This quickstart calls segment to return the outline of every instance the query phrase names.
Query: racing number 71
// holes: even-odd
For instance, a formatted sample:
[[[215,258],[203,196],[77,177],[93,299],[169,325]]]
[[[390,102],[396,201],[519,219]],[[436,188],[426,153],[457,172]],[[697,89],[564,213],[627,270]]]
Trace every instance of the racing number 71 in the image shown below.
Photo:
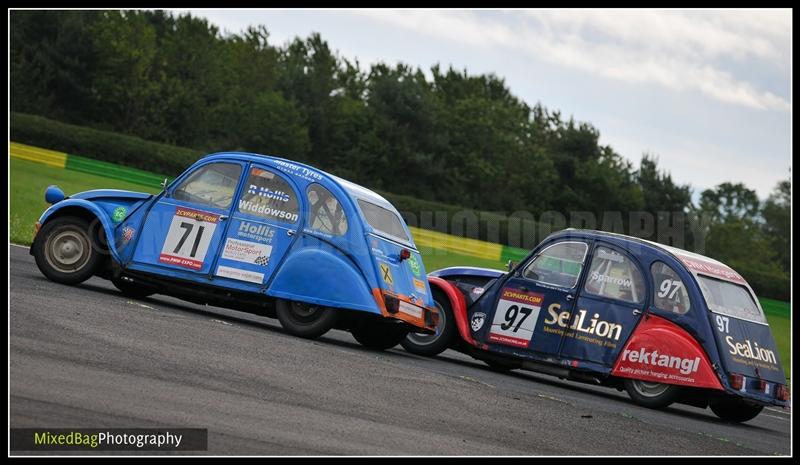
[[[191,233],[194,227],[194,223],[185,222],[181,222],[179,226],[184,229],[184,232],[178,243],[173,251],[174,254],[180,254],[180,251],[183,247],[187,239]],[[203,235],[205,227],[203,226],[199,226],[195,239],[192,246],[191,252],[189,256],[193,258],[196,256],[197,250]]]

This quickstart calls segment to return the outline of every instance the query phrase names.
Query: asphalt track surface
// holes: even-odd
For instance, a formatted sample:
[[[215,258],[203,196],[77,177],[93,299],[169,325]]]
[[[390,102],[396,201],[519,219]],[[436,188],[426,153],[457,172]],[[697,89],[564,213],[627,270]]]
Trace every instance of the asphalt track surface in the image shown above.
[[[478,361],[450,350],[432,360],[410,354],[399,347],[382,353],[364,349],[345,331],[332,331],[314,342],[284,334],[277,321],[219,308],[195,305],[161,295],[137,301],[123,296],[107,281],[95,277],[75,288],[50,282],[41,275],[27,249],[10,245],[10,427],[67,427],[104,428],[191,427],[208,428],[209,454],[322,455],[782,455],[790,454],[790,413],[770,408],[746,424],[728,424],[717,419],[710,410],[678,405],[658,412],[633,405],[624,393],[527,372],[495,373]]]

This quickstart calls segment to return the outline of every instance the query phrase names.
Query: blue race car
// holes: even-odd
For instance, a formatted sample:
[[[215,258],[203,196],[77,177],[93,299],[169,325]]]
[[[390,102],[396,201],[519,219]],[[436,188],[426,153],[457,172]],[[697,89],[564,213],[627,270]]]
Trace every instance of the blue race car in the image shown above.
[[[218,153],[201,158],[157,195],[118,190],[93,190],[66,197],[58,187],[50,185],[44,197],[52,205],[39,218],[31,251],[40,270],[48,279],[65,284],[78,284],[95,275],[111,280],[124,294],[141,298],[158,292],[201,304],[210,304],[277,318],[288,333],[313,339],[333,328],[350,330],[357,342],[380,351],[397,345],[409,331],[431,332],[439,321],[421,259],[408,228],[394,207],[384,198],[370,190],[311,167],[280,158],[247,153]]]
[[[715,260],[687,251],[623,235],[594,231],[568,229],[551,235],[534,248],[525,260],[507,272],[471,267],[444,268],[428,275],[437,305],[442,309],[440,324],[434,334],[410,334],[402,344],[407,351],[430,357],[450,348],[469,354],[498,370],[523,369],[626,390],[635,403],[656,409],[678,402],[710,409],[723,420],[742,422],[753,418],[767,405],[788,406],[789,390],[776,345],[759,301],[746,281],[734,270]]]

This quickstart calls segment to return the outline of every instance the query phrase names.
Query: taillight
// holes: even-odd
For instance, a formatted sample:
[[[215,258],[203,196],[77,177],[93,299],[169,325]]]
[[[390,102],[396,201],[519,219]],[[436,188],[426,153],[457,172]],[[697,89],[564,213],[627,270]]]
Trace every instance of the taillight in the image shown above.
[[[439,314],[426,309],[424,312],[424,320],[426,326],[434,327],[438,326],[439,322]]]
[[[731,387],[735,390],[741,390],[744,385],[744,376],[740,374],[730,374],[729,376],[729,380]]]
[[[403,248],[400,253],[400,254],[399,258],[401,262],[406,259],[410,258],[410,250],[405,248]]]
[[[758,382],[758,388],[760,391],[765,392],[767,388],[767,383],[765,380],[761,379],[759,379]]]
[[[388,313],[395,314],[399,312],[399,301],[396,297],[389,295],[384,295],[384,301],[385,307]]]
[[[788,401],[789,397],[789,391],[787,387],[787,386],[779,384],[780,385],[777,385],[776,393],[776,397],[780,400],[784,401]]]

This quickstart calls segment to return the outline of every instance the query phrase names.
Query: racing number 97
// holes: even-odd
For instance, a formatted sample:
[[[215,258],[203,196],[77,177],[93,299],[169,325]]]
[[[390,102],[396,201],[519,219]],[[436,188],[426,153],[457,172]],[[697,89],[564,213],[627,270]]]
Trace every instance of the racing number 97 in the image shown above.
[[[532,308],[520,307],[517,305],[511,305],[507,310],[504,317],[505,321],[500,326],[503,331],[506,331],[516,324],[512,332],[517,332],[525,320],[533,312]],[[517,318],[521,313],[522,317],[516,323]]]

